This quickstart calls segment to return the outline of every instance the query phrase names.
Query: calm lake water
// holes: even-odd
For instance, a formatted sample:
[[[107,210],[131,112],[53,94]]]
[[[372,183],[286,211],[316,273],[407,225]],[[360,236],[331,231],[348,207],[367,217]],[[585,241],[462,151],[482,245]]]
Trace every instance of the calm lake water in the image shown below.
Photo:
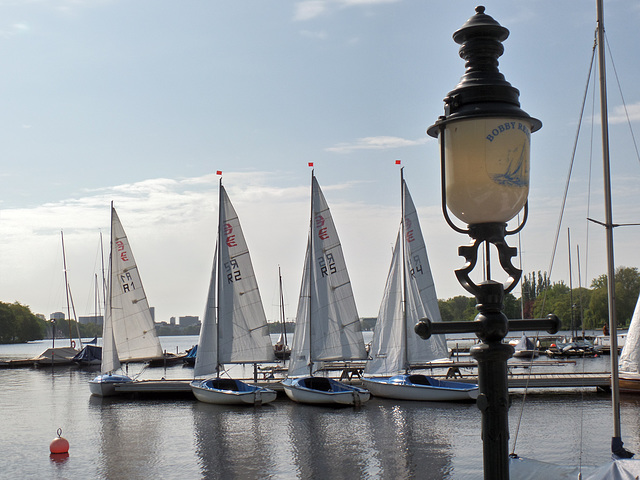
[[[482,478],[482,446],[480,436],[480,414],[474,403],[456,404],[406,402],[374,398],[359,409],[347,408],[337,409],[295,404],[284,397],[261,407],[222,407],[201,403],[192,398],[91,398],[87,382],[97,373],[72,367],[54,369],[0,369],[0,478],[95,479],[202,479],[350,479],[468,479]],[[516,451],[521,456],[563,464],[603,464],[610,458],[611,414],[609,394],[587,393],[527,395]],[[622,430],[626,448],[640,453],[640,397],[622,396]],[[33,357],[49,346],[51,341],[0,347],[0,359]],[[70,444],[69,457],[57,462],[49,457],[49,444],[59,427]],[[191,378],[192,369],[179,366],[166,369],[150,369],[145,372],[146,378]],[[576,362],[560,368],[608,371],[609,356]],[[183,351],[197,342],[197,337],[161,337],[164,349]],[[510,414],[511,441],[520,415],[522,395],[515,393]]]

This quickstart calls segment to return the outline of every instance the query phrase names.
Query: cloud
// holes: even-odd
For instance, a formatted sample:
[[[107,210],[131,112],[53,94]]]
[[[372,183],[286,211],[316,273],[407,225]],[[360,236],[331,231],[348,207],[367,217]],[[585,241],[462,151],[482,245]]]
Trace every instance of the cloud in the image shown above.
[[[26,23],[22,23],[18,22],[20,23],[15,23],[4,28],[0,29],[0,36],[7,38],[18,35],[23,34],[29,33],[30,27]]]
[[[306,1],[298,2],[295,6],[294,21],[306,21],[321,15],[326,11],[329,2],[325,0],[304,0]]]
[[[307,21],[332,11],[352,7],[358,7],[394,3],[399,2],[403,0],[305,0],[295,4],[294,21]]]
[[[358,139],[352,143],[341,143],[333,147],[326,148],[326,151],[337,153],[350,153],[355,150],[381,149],[385,149],[405,147],[420,145],[429,141],[430,139],[426,138],[417,140],[410,140],[392,136],[379,136],[377,137],[366,137]]]
[[[614,124],[625,123],[628,121],[632,122],[640,120],[640,102],[626,106],[626,112],[624,105],[616,106],[609,114],[609,119],[610,123]]]

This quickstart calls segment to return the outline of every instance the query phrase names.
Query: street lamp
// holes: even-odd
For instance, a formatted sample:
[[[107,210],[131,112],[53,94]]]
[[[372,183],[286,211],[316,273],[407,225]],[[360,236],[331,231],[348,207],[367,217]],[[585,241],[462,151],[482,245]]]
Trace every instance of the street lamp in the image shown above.
[[[472,240],[471,245],[459,247],[459,254],[466,259],[466,265],[455,273],[462,286],[476,297],[478,314],[473,322],[432,323],[425,318],[415,326],[416,333],[425,339],[436,333],[474,333],[483,341],[471,349],[471,354],[478,363],[479,394],[477,404],[482,413],[482,427],[484,479],[509,479],[508,438],[508,407],[507,361],[515,349],[503,341],[509,330],[545,330],[555,334],[560,324],[556,315],[549,315],[546,319],[508,320],[503,311],[504,296],[517,285],[522,272],[510,260],[517,255],[517,249],[506,244],[505,237],[520,231],[526,222],[528,211],[530,136],[543,125],[520,108],[519,91],[508,83],[498,69],[498,59],[504,51],[502,44],[510,32],[484,12],[486,8],[478,6],[475,13],[452,37],[460,46],[459,54],[466,62],[466,70],[459,84],[445,97],[445,113],[426,131],[430,136],[439,138],[441,158],[442,207],[445,220],[455,231],[469,235]],[[500,265],[508,277],[504,284],[491,279],[491,246],[497,252]],[[476,283],[469,277],[478,260],[478,250],[483,243],[485,264],[483,281]],[[507,230],[508,223],[524,209],[522,221],[514,230]],[[467,224],[466,228],[458,227],[449,216],[449,210],[459,220]]]

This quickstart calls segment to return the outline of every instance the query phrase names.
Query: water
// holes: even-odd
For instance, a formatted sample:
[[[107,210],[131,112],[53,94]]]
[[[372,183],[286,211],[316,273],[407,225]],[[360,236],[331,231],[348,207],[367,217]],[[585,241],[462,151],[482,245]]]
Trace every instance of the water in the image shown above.
[[[360,409],[347,408],[337,409],[295,404],[284,397],[261,407],[223,407],[201,403],[191,398],[91,398],[87,383],[96,372],[67,367],[54,369],[0,369],[0,452],[0,478],[101,479],[196,478],[253,479],[296,479],[325,478],[340,479],[415,478],[438,479],[482,478],[482,446],[480,436],[480,413],[473,403],[457,404],[406,402],[374,398]],[[516,452],[522,456],[563,464],[603,464],[610,458],[611,414],[609,394],[587,393],[528,395]],[[622,395],[622,430],[626,448],[640,453],[640,398]],[[49,341],[17,346],[0,346],[0,358],[36,355],[51,345]],[[69,457],[58,462],[50,459],[49,444],[59,427],[70,444]],[[190,378],[193,370],[181,366],[145,371],[148,377]],[[161,337],[164,349],[182,351],[196,343],[197,337]],[[570,364],[562,368],[606,371],[608,356]],[[512,441],[520,412],[521,395],[514,395],[509,419]]]

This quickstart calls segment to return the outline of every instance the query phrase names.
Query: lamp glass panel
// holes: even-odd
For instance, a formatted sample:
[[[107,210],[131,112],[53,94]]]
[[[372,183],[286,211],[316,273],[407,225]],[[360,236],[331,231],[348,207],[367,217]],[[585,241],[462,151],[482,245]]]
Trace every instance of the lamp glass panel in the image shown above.
[[[470,225],[474,224],[496,222],[505,223],[514,218],[524,206],[527,200],[529,189],[530,145],[531,124],[521,119],[505,118],[475,118],[450,122],[446,125],[445,142],[446,201],[449,209],[458,219]]]

